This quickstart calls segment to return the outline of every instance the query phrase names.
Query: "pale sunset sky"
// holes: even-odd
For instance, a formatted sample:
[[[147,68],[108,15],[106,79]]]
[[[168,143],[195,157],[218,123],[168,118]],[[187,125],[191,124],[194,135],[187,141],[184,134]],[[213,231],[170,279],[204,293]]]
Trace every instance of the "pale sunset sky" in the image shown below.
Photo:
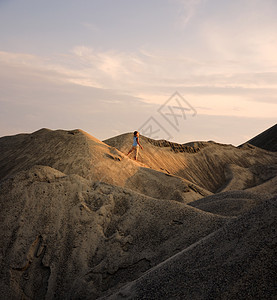
[[[277,115],[277,0],[80,0],[0,0],[0,136],[32,132],[44,127],[52,129],[82,129],[101,140],[138,129],[150,137],[159,139],[166,138],[181,143],[203,140],[210,140],[238,145],[275,124]],[[177,96],[171,97],[177,91]]]

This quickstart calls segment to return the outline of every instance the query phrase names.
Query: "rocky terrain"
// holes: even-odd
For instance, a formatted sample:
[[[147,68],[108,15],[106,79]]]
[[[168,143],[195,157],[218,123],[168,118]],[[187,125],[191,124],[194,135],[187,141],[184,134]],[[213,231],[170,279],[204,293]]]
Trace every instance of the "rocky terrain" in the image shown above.
[[[277,297],[276,287],[277,277],[276,255],[277,203],[277,134],[276,125],[239,147],[211,142],[192,142],[184,144],[153,140],[142,136],[141,140],[144,150],[139,153],[138,161],[126,156],[132,142],[132,132],[101,141],[79,129],[69,131],[42,129],[30,134],[20,134],[0,138],[0,227],[1,243],[0,250],[1,270],[0,299],[273,299]]]

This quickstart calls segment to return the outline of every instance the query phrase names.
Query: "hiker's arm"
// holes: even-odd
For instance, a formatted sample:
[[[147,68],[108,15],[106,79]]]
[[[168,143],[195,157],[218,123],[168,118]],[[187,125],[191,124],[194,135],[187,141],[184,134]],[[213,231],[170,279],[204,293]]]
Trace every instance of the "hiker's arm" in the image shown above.
[[[139,141],[139,138],[137,136],[137,142],[141,149],[143,149],[143,148]]]

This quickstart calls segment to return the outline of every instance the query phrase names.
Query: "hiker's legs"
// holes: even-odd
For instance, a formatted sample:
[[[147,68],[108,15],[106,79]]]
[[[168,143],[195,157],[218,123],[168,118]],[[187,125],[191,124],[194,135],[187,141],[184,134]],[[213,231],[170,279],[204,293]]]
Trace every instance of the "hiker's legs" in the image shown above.
[[[139,146],[136,146],[135,149],[135,155],[134,159],[137,160],[139,150]]]
[[[137,160],[139,148],[139,146],[132,146],[132,147],[127,154],[127,156],[132,152],[135,150],[135,154],[134,159]]]
[[[133,145],[132,147],[127,154],[127,157],[134,149],[135,151],[135,147]]]

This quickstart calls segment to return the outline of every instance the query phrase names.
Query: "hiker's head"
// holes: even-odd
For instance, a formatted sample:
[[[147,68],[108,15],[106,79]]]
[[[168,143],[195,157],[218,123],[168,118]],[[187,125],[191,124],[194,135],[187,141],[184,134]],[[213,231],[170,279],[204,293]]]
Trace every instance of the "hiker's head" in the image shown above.
[[[134,131],[134,136],[139,136],[139,132],[138,131]]]

